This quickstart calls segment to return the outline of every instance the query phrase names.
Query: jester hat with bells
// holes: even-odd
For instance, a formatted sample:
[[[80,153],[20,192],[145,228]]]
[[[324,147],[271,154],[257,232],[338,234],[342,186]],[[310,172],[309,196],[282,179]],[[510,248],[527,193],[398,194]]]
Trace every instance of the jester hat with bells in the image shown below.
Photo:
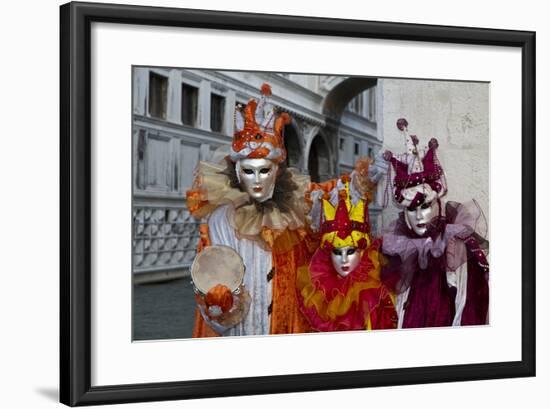
[[[322,198],[323,214],[324,219],[321,225],[321,248],[328,250],[335,248],[340,248],[349,246],[364,249],[370,246],[368,214],[368,205],[363,199],[359,199],[355,205],[352,202],[350,195],[350,181],[346,179],[344,186],[338,193],[339,196],[337,205],[333,206],[330,201]]]
[[[241,159],[267,159],[272,161],[277,164],[285,160],[286,156],[286,151],[284,145],[283,130],[285,125],[289,124],[291,121],[289,114],[285,112],[279,113],[275,112],[274,106],[268,102],[268,97],[271,96],[271,88],[269,84],[265,83],[260,88],[261,96],[259,102],[252,98],[245,106],[239,105],[235,111],[235,130],[230,155],[233,162],[236,162]]]
[[[431,138],[428,144],[428,149],[422,150],[418,148],[419,139],[414,135],[408,135],[408,123],[405,118],[401,118],[395,123],[403,135],[407,149],[406,153],[399,155],[395,155],[390,151],[386,151],[383,156],[386,161],[390,162],[387,180],[389,184],[392,179],[391,174],[392,167],[395,172],[393,179],[393,200],[398,207],[412,209],[434,200],[438,200],[446,194],[447,188],[444,172],[437,156],[436,151],[439,146],[437,139]],[[418,186],[424,189],[409,189]],[[388,185],[385,193],[387,194],[389,189]],[[385,198],[385,206],[388,200]]]

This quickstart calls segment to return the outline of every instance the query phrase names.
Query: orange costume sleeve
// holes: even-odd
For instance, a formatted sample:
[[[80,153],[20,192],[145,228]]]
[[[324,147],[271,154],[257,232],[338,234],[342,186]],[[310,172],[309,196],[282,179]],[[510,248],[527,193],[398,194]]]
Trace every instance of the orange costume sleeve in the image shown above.
[[[311,332],[311,327],[299,309],[296,290],[296,280],[298,268],[308,263],[315,246],[311,239],[311,235],[300,229],[292,231],[287,230],[277,238],[272,249],[274,273],[272,292],[273,305],[270,334],[286,334]]]

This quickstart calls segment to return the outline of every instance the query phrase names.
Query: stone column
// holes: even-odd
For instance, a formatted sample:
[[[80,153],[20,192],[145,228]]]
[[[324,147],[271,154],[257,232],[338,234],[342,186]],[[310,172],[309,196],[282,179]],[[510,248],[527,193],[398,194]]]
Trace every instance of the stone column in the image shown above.
[[[148,100],[148,91],[149,87],[148,80],[149,70],[145,68],[139,67],[134,68],[133,87],[134,98],[133,99],[133,113],[136,114],[145,116],[147,114]]]
[[[176,69],[172,69],[169,74],[168,79],[167,106],[167,121],[178,124],[182,124],[181,117],[181,94],[182,90],[181,71]]]
[[[236,101],[236,94],[234,90],[229,90],[225,97],[225,104],[224,121],[223,134],[227,136],[232,137],[234,132],[234,113]]]
[[[208,131],[211,131],[210,120],[211,89],[211,85],[210,81],[206,80],[202,80],[199,85],[198,108],[198,117],[197,124],[198,128]]]
[[[210,144],[204,143],[200,145],[199,154],[199,160],[204,161],[209,161],[211,156]]]
[[[384,96],[384,87],[385,79],[379,79],[377,83],[376,90],[375,102],[376,106],[375,111],[375,120],[377,124],[377,131],[376,136],[379,141],[384,141]]]
[[[367,157],[369,153],[369,143],[366,141],[363,140],[360,142],[359,157]]]

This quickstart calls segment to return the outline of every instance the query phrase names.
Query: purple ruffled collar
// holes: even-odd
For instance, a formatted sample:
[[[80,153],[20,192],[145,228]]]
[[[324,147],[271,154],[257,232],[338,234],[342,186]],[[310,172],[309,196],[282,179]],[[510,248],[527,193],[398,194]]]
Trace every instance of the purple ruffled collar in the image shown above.
[[[435,258],[439,258],[447,252],[447,266],[450,271],[454,271],[467,260],[467,254],[463,243],[465,239],[475,234],[479,237],[484,237],[486,230],[485,218],[476,201],[471,201],[463,204],[456,202],[448,202],[445,209],[445,216],[435,217],[428,226],[425,236],[419,236],[406,225],[403,211],[397,220],[391,224],[383,236],[382,252],[390,256],[399,256],[402,262],[406,262],[410,265],[411,260],[416,260],[420,269],[426,269],[428,265],[429,255]]]

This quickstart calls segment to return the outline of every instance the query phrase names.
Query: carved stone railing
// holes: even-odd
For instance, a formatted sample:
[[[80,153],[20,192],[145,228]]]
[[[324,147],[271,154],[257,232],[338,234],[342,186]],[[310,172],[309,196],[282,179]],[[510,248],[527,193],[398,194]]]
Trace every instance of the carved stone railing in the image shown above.
[[[172,270],[176,269],[183,270],[188,269],[195,257],[199,234],[198,229],[199,222],[193,217],[185,207],[135,206],[133,210],[133,263],[134,273],[144,273],[159,270]]]

